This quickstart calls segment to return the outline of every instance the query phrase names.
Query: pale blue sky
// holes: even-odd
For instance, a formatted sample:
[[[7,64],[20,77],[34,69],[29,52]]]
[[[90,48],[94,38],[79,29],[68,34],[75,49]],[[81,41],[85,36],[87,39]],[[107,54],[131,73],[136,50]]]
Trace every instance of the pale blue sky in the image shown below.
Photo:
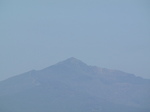
[[[38,70],[54,64],[58,62],[66,59],[70,57],[74,57],[79,59],[90,65],[94,65],[105,68],[116,69],[135,74],[146,78],[150,78],[150,0],[1,0],[0,5],[0,75],[0,80],[2,80],[15,75],[26,72],[33,69]]]

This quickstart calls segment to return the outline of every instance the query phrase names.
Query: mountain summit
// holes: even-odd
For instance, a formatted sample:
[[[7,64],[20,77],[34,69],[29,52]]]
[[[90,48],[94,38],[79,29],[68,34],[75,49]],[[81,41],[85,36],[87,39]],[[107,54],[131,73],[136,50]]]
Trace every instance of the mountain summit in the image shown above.
[[[73,57],[72,57],[67,59],[63,61],[62,62],[62,63],[66,63],[79,64],[86,64],[84,63],[78,59],[77,59]]]
[[[140,77],[136,77],[135,75],[116,70],[112,70],[104,68],[100,68],[95,66],[90,66],[79,60],[72,57],[66,60],[65,60],[41,70],[35,71],[30,71],[8,79],[0,82],[0,111],[3,112],[63,112],[119,112],[150,112],[150,94],[149,96],[150,88],[150,79],[144,79]]]
[[[69,58],[63,61],[58,63],[59,64],[64,65],[77,66],[87,66],[87,64],[86,64],[78,59],[77,59],[73,57],[72,57],[70,58]]]

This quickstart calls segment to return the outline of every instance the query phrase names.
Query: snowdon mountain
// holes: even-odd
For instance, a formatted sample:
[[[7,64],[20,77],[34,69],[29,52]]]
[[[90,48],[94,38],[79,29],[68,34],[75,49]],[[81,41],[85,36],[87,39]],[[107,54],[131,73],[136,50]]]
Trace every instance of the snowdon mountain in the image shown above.
[[[95,66],[90,66],[75,58],[70,58],[66,60],[41,70],[33,70],[16,76],[0,82],[0,112],[150,112],[150,79],[144,79],[131,74],[116,70],[112,70],[104,68],[100,68]]]

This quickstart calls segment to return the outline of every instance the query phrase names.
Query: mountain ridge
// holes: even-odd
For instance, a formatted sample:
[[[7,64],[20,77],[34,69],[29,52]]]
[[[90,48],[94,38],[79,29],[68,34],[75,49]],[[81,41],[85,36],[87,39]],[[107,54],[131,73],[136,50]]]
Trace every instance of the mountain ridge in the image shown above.
[[[43,112],[43,111],[47,112],[51,111],[58,112],[62,111],[69,112],[113,112],[119,111],[122,112],[150,112],[150,99],[149,101],[150,95],[149,96],[150,88],[150,80],[135,76],[135,75],[120,71],[97,67],[88,65],[79,60],[75,58],[71,57],[71,58],[65,60],[57,63],[41,70],[34,70],[8,79],[0,82],[0,104],[4,104],[0,108],[2,110],[7,110],[7,108],[11,108],[10,112],[32,112],[34,111],[39,112]]]

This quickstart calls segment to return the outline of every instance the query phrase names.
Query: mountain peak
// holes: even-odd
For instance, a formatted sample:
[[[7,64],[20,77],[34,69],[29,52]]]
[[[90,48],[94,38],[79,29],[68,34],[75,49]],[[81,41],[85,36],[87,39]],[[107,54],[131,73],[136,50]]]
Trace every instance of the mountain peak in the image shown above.
[[[74,58],[75,57],[71,57],[67,59],[56,64],[59,65],[63,65],[64,67],[64,65],[76,67],[87,67],[87,64],[78,59]]]
[[[85,63],[80,60],[73,57],[71,57],[59,63],[73,64],[86,65]]]
[[[72,57],[69,58],[65,60],[76,60],[77,61],[79,59]]]
[[[74,63],[79,62],[83,62],[78,59],[73,57],[71,57],[63,61],[72,62],[76,62]]]
[[[87,68],[88,66],[88,65],[80,60],[73,57],[71,57],[67,59],[57,63],[42,70],[48,69],[48,70],[52,68],[50,67],[60,68],[62,67],[63,69],[64,67],[68,69],[72,68],[73,69],[78,68],[76,69],[83,68]]]

